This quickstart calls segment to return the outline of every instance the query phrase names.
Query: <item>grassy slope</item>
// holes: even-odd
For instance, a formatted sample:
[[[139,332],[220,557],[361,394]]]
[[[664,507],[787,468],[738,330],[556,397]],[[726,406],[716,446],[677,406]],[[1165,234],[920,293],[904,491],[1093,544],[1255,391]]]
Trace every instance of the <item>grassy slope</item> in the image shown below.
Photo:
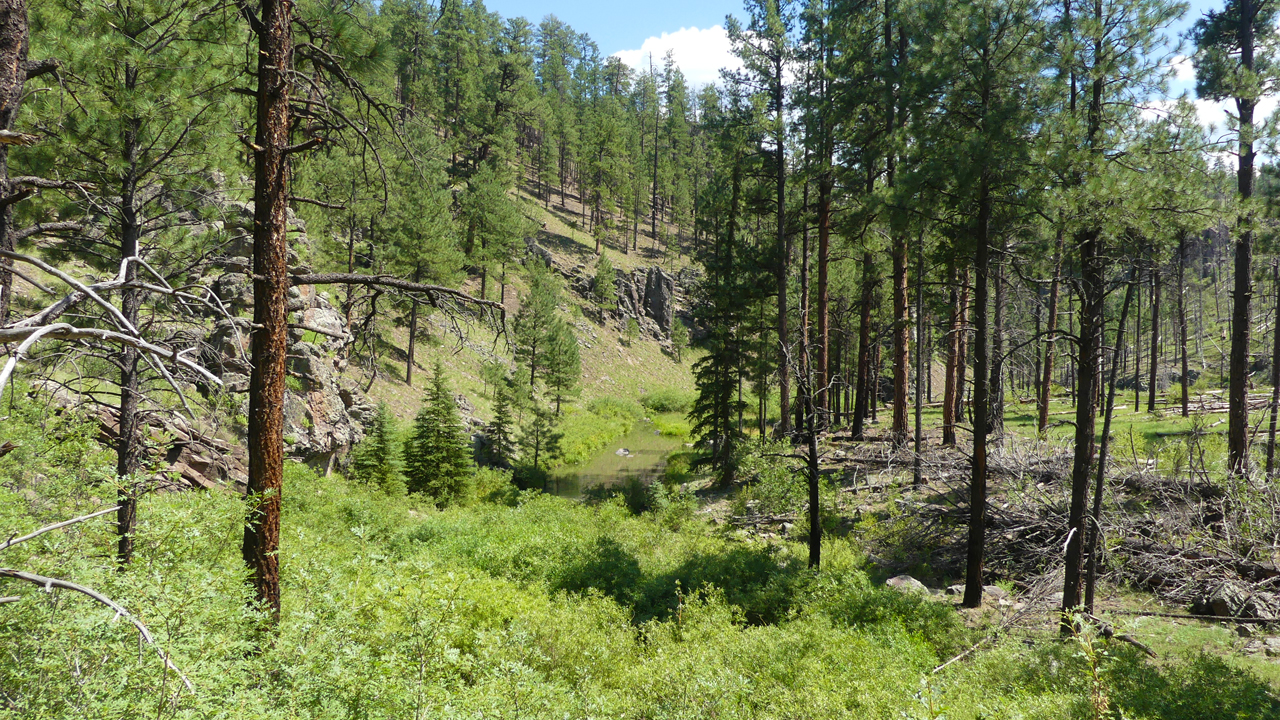
[[[386,401],[401,422],[410,420],[420,406],[435,361],[443,363],[453,392],[464,394],[475,409],[474,416],[485,422],[493,417],[492,388],[485,386],[480,372],[484,363],[499,360],[514,368],[507,337],[499,335],[494,324],[475,321],[460,322],[461,338],[451,323],[440,314],[423,320],[412,388],[404,382],[408,329],[388,326],[379,376],[369,391],[374,400]],[[629,346],[623,337],[624,322],[613,316],[597,322],[599,315],[590,303],[565,289],[561,316],[572,324],[579,339],[583,373],[579,397],[567,413],[582,412],[593,400],[610,397],[637,400],[650,391],[668,389],[689,392],[694,388],[690,368],[697,353],[686,351],[681,363],[664,351],[658,341],[647,335]],[[558,267],[569,269],[582,264],[592,273],[595,261],[593,240],[567,223],[576,219],[553,202],[550,212],[522,194],[526,213],[547,223],[539,233],[539,242],[550,250]],[[642,247],[640,253],[625,255],[613,249],[605,250],[619,272],[659,264],[675,270],[688,264],[688,258],[673,258],[664,263],[657,254]],[[518,268],[509,268],[505,299],[508,321],[519,311],[519,299],[528,287]],[[478,296],[479,282],[473,279],[463,287]],[[498,287],[490,285],[490,299],[498,299]],[[592,438],[592,444],[601,446],[611,438]],[[567,206],[576,212],[576,204],[571,199]]]

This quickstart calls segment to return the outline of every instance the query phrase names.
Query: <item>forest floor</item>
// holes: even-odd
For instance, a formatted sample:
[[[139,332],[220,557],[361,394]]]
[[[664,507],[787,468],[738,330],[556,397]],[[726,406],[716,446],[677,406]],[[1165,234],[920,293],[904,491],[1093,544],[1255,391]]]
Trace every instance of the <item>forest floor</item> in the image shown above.
[[[1191,418],[1181,418],[1179,406],[1157,396],[1157,413],[1146,413],[1146,393],[1137,412],[1117,399],[1103,515],[1105,557],[1099,580],[1095,613],[1163,658],[1191,650],[1211,653],[1248,668],[1280,690],[1279,552],[1242,545],[1239,525],[1274,523],[1277,514],[1267,487],[1224,488],[1206,478],[1226,476],[1221,457],[1226,413],[1220,406],[1221,391],[1209,390],[1191,397]],[[1070,398],[1052,400],[1048,432],[1035,435],[1035,403],[1026,398],[1006,405],[1005,432],[992,447],[985,580],[997,587],[978,610],[961,610],[958,584],[963,584],[968,515],[969,456],[964,446],[968,429],[960,427],[961,448],[942,446],[940,408],[925,411],[919,483],[914,480],[915,453],[909,448],[894,450],[888,438],[891,410],[883,405],[862,441],[852,441],[846,429],[824,435],[820,444],[825,532],[864,549],[870,574],[879,582],[907,574],[921,582],[938,601],[954,605],[969,626],[996,635],[1041,639],[1057,634],[1062,585],[1063,546],[1069,502],[1072,424],[1052,422],[1071,415]],[[740,491],[713,490],[706,481],[697,484],[701,513],[713,523],[765,544],[805,540],[803,501],[771,504],[768,492],[752,492],[752,477]],[[1191,616],[1241,616],[1244,620],[1205,620]]]

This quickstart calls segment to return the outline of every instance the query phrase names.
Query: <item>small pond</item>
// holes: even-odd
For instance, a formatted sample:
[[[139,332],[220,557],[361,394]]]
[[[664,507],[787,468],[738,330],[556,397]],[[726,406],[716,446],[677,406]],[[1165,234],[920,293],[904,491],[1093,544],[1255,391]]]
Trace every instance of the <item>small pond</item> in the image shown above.
[[[597,455],[585,464],[560,469],[552,473],[546,488],[547,492],[564,497],[580,497],[584,489],[600,485],[609,486],[621,484],[629,477],[636,477],[647,483],[661,477],[665,468],[667,456],[683,448],[685,438],[660,435],[653,423],[646,420],[637,423],[630,433],[612,442]],[[629,454],[618,454],[619,449],[627,450]]]

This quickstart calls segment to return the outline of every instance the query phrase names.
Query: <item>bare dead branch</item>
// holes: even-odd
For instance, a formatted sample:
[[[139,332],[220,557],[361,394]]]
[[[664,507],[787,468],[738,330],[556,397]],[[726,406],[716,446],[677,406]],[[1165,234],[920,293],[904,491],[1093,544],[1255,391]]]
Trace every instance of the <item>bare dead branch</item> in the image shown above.
[[[0,551],[29,540],[51,531],[92,519],[118,510],[120,506],[114,506],[109,508],[61,522],[46,526],[23,536],[9,539],[0,545]]]
[[[88,587],[56,578],[48,577],[7,568],[0,568],[0,577],[8,577],[31,583],[42,587],[47,591],[55,587],[81,593],[108,607],[116,612],[116,616],[125,618],[136,628],[144,641],[153,647],[167,669],[173,670],[181,679],[189,691],[194,693],[194,686],[181,670],[172,662],[168,655],[157,643],[147,627],[126,609],[105,596]]]

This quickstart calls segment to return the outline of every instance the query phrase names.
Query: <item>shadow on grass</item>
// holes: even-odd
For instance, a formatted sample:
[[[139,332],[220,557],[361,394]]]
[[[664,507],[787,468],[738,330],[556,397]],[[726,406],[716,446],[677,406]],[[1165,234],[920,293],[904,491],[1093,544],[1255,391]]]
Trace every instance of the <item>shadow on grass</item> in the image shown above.
[[[1116,664],[1109,670],[1113,685],[1115,702],[1125,710],[1125,716],[1160,718],[1164,720],[1199,720],[1207,718],[1280,718],[1280,703],[1269,684],[1246,670],[1234,667],[1223,658],[1205,653],[1196,654],[1182,661],[1164,665],[1151,664],[1135,652],[1118,653]]]
[[[595,589],[632,611],[635,622],[641,623],[651,619],[667,619],[676,612],[679,602],[677,590],[685,594],[713,585],[723,591],[727,602],[740,608],[748,623],[767,624],[781,621],[803,600],[804,592],[813,577],[800,563],[782,561],[776,553],[749,547],[735,547],[716,554],[700,553],[692,555],[675,568],[655,574],[644,574],[638,558],[613,539],[598,538],[594,545],[576,553],[565,572],[553,582],[553,589],[577,592]]]

